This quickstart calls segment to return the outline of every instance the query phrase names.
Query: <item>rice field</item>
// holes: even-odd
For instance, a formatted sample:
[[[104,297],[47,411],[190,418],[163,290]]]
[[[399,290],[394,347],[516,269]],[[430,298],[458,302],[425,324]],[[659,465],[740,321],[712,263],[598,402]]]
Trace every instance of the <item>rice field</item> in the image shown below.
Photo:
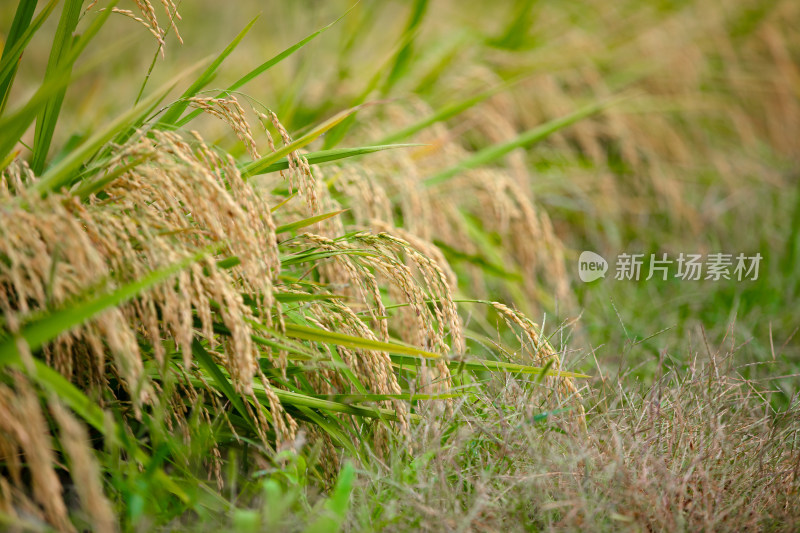
[[[744,531],[795,531],[800,525],[800,349],[796,308],[800,291],[800,152],[800,5],[790,0],[678,1],[605,3],[401,1],[237,3],[235,9],[210,2],[103,2],[21,0],[0,5],[0,471],[0,529],[11,531]]]

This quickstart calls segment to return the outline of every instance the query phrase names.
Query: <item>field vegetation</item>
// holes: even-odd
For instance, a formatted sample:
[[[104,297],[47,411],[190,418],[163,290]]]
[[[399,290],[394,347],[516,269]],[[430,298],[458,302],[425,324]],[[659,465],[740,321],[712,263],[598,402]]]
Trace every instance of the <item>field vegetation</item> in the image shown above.
[[[690,531],[797,530],[800,526],[800,322],[800,173],[800,3],[790,0],[616,2],[342,1],[158,3],[18,0],[0,5],[0,527],[10,531],[504,531],[575,530]],[[674,275],[647,278],[650,256],[731,254],[731,278],[687,280]],[[583,284],[577,260],[586,249],[609,260],[606,278]],[[617,279],[615,259],[625,253],[646,257],[639,279]],[[758,274],[739,280],[732,269],[739,254],[761,257]]]

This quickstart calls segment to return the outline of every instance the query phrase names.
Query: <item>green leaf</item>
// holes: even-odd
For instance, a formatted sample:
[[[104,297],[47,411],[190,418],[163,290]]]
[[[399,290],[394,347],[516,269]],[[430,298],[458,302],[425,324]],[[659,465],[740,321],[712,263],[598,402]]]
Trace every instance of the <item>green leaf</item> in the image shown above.
[[[200,66],[195,65],[177,76],[173,81],[109,123],[106,127],[96,133],[58,163],[49,168],[33,188],[37,193],[44,195],[70,183],[76,170],[90,159],[98,150],[118,133],[127,129],[142,117],[148,115],[152,110],[172,89],[179,80]]]
[[[192,353],[201,368],[212,377],[218,388],[222,393],[230,402],[248,424],[251,430],[256,432],[256,426],[244,404],[241,395],[237,393],[228,378],[222,373],[220,369],[198,339],[194,338],[192,344]]]
[[[20,108],[9,115],[0,117],[0,157],[5,158],[20,140],[40,111],[47,105],[48,101],[70,82],[70,76],[62,72],[59,77],[50,79],[47,83],[43,83],[30,99]]]
[[[38,0],[21,0],[18,4],[12,24],[7,35],[0,61],[0,116],[3,113],[18,66],[24,48],[43,20],[47,17],[54,7],[57,0],[52,0],[40,14],[34,26],[30,25]]]
[[[458,102],[447,105],[432,115],[381,139],[377,144],[390,144],[409,137],[427,128],[436,123],[447,120],[484,101],[494,95],[507,89],[522,78],[505,83]]]
[[[348,250],[332,250],[320,252],[306,252],[283,257],[280,260],[283,267],[290,266],[307,262],[313,262],[339,255],[348,255],[355,256],[374,257],[378,255],[375,251],[366,249],[361,250],[357,249],[350,249]]]
[[[331,533],[340,531],[342,525],[346,517],[355,478],[355,470],[352,464],[348,461],[339,472],[339,476],[336,484],[330,497],[324,504],[324,510],[316,521],[309,526],[304,533]]]
[[[338,215],[347,211],[347,209],[337,211],[318,215],[296,221],[295,222],[279,226],[276,229],[276,233],[294,232],[298,229],[304,228]]]
[[[244,165],[241,169],[242,177],[245,178],[264,173],[269,166],[291,153],[309,144],[326,132],[341,122],[359,108],[355,107],[341,112],[324,122],[320,124],[296,140],[270,154],[248,164]]]
[[[544,368],[492,360],[478,359],[448,359],[445,363],[451,368],[459,368],[479,372],[483,371],[516,373],[525,374],[538,375],[544,372],[549,376],[573,378],[589,378],[592,376],[573,372],[549,369]],[[390,357],[395,364],[405,366],[419,364],[419,359],[403,355],[391,354]]]
[[[514,139],[485,148],[454,166],[438,173],[425,181],[426,186],[433,186],[444,182],[464,171],[488,164],[504,156],[516,148],[524,147],[540,141],[556,132],[603,110],[609,103],[600,102],[591,104],[563,117],[551,121],[522,133]]]
[[[385,342],[333,332],[309,326],[287,323],[285,332],[287,336],[304,340],[337,345],[349,348],[386,352],[438,359],[441,355],[403,344],[392,342]]]
[[[353,9],[354,5],[340,17],[326,26],[308,36],[257,67],[231,85],[225,91],[218,93],[217,98],[225,97],[229,93],[238,89],[261,74],[293,54],[312,40],[335,24],[345,16]],[[194,110],[176,123],[178,127],[184,126],[199,115],[203,111],[199,110]]]
[[[342,295],[326,294],[312,294],[290,293],[275,293],[274,296],[277,301],[284,303],[290,303],[312,301],[325,301],[337,299],[346,299],[346,297]]]
[[[403,46],[399,49],[395,57],[393,66],[382,88],[382,92],[384,95],[388,94],[392,87],[400,80],[407,69],[410,61],[413,55],[413,49],[414,41],[427,10],[428,0],[415,0],[406,27],[400,40],[404,42]]]
[[[341,423],[333,417],[321,414],[307,407],[301,406],[296,406],[303,416],[310,420],[328,434],[332,438],[333,442],[345,449],[353,457],[358,457],[362,455],[362,450],[356,448],[352,441],[341,428]]]
[[[45,82],[55,76],[62,70],[71,72],[71,65],[63,60],[68,56],[73,40],[73,35],[78,24],[83,0],[65,0],[58,26],[51,48],[49,60],[45,72]],[[35,137],[31,162],[31,167],[35,174],[40,175],[43,169],[65,93],[67,88],[64,87],[48,101],[38,118],[36,124]]]
[[[317,151],[304,155],[309,164],[319,164],[347,158],[355,157],[384,150],[412,147],[425,146],[421,144],[382,144],[377,145],[353,148],[343,148]],[[285,170],[289,168],[288,160],[284,158],[268,166],[257,172],[257,174],[263,174]]]
[[[249,22],[245,27],[194,82],[181,96],[178,102],[172,105],[159,122],[158,127],[172,126],[176,123],[189,104],[189,99],[197,95],[200,90],[211,81],[217,70],[224,61],[234,50],[256,22],[258,18],[258,16]]]
[[[350,405],[306,395],[301,393],[288,391],[276,388],[271,389],[284,405],[300,406],[315,409],[322,412],[329,413],[337,413],[348,414],[361,417],[393,420],[397,420],[397,416],[393,411],[386,409],[381,409]],[[265,402],[269,401],[263,389],[263,385],[259,383],[254,383],[253,388],[257,398]]]

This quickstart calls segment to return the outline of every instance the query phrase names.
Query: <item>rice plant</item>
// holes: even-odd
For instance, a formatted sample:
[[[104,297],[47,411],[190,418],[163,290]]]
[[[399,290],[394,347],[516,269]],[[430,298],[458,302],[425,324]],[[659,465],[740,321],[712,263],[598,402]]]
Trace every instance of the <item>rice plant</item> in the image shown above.
[[[791,528],[797,524],[797,392],[789,370],[769,388],[779,357],[795,369],[792,317],[767,306],[790,306],[797,293],[798,208],[790,202],[798,125],[796,7],[790,2],[621,4],[611,9],[518,1],[503,7],[481,2],[277,3],[259,18],[253,5],[230,11],[207,1],[195,5],[21,0],[2,7],[4,40],[0,75],[0,525],[13,530],[402,530]],[[764,246],[782,241],[768,278],[748,289],[704,286],[682,306],[665,305],[672,285],[654,284],[652,289],[579,285],[570,269],[581,249],[612,250],[631,244],[671,252],[682,246]],[[710,348],[745,334],[747,347]],[[213,55],[199,38],[226,38]],[[748,194],[775,208],[745,203]],[[739,310],[745,324],[726,327]]]
[[[279,451],[300,449],[306,441],[317,447],[319,477],[335,480],[340,449],[359,457],[369,448],[383,454],[398,439],[411,454],[410,427],[427,414],[427,404],[446,408],[474,384],[473,370],[549,375],[575,400],[574,378],[584,376],[560,370],[558,356],[532,323],[505,306],[491,303],[524,331],[526,355],[509,362],[503,352],[468,349],[454,296],[455,278],[431,242],[388,226],[379,232],[360,231],[336,218],[343,212],[311,163],[404,146],[385,145],[305,154],[303,148],[353,115],[356,109],[345,110],[293,139],[274,112],[249,100],[248,104],[268,142],[259,148],[242,104],[232,88],[217,97],[201,92],[250,27],[245,28],[216,59],[183,75],[187,87],[174,102],[164,101],[174,84],[143,95],[137,104],[58,157],[50,158],[50,147],[76,61],[113,12],[136,20],[156,37],[160,54],[179,16],[176,5],[165,4],[167,22],[159,21],[150,3],[137,4],[141,13],[74,2],[64,3],[44,81],[32,97],[7,111],[2,118],[2,242],[3,372],[3,508],[8,524],[40,519],[61,530],[71,530],[83,520],[98,531],[137,523],[142,512],[170,520],[174,509],[203,507],[197,488],[185,489],[202,470],[222,490],[223,454],[245,447],[246,459],[274,463]],[[8,96],[20,51],[53,9],[41,11],[33,23],[31,2],[20,2],[3,68]],[[246,147],[250,161],[239,161],[189,128],[198,111],[224,122]],[[144,490],[125,470],[108,474],[120,460],[147,472]],[[22,158],[18,148],[31,123],[36,125],[31,160]],[[66,501],[64,481],[77,492],[77,503]],[[270,61],[244,76],[250,79],[270,68]],[[196,433],[207,425],[205,441],[195,446]]]

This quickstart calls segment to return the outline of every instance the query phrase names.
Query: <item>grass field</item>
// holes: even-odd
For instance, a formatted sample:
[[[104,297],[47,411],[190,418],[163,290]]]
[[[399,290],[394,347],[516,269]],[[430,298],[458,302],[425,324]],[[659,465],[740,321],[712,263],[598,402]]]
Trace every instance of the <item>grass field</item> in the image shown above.
[[[796,531],[800,525],[800,321],[800,173],[800,5],[790,0],[599,2],[328,1],[151,4],[21,0],[0,5],[0,528],[12,531],[533,531],[557,529],[599,531]],[[586,282],[588,256],[600,266],[606,260],[605,277]]]

